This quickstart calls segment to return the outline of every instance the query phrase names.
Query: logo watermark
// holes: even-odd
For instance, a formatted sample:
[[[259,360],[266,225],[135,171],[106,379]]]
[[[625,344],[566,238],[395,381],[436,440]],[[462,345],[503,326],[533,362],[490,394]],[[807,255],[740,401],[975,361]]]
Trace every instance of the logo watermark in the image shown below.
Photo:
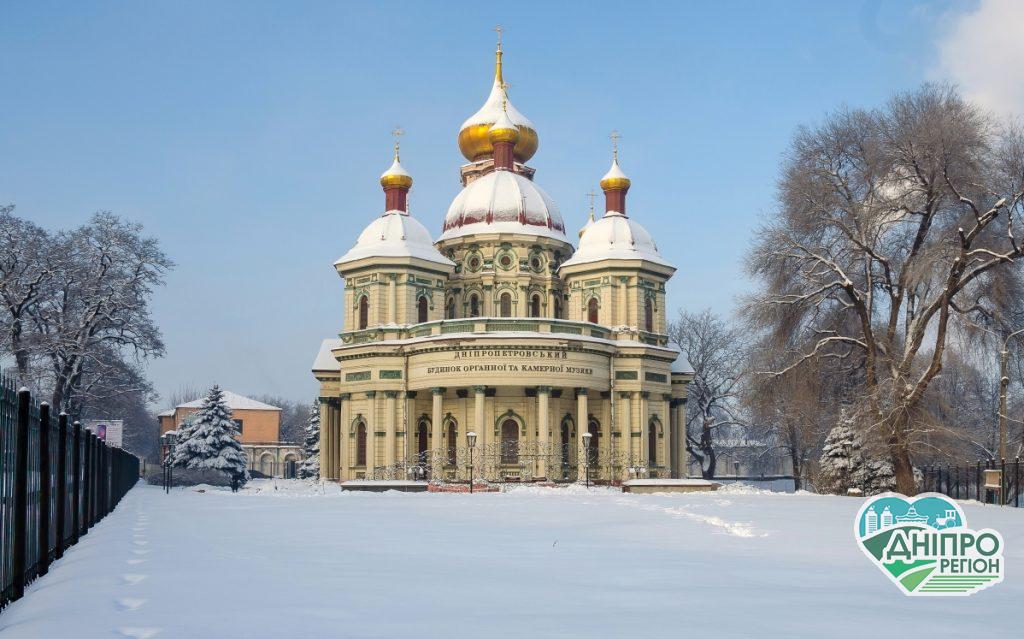
[[[910,498],[895,493],[887,493],[867,499],[855,519],[854,536],[865,555],[895,584],[908,596],[967,596],[1001,582],[1004,576],[1003,539],[997,531],[989,529],[975,530],[968,528],[966,518],[959,504],[944,495],[931,492]]]

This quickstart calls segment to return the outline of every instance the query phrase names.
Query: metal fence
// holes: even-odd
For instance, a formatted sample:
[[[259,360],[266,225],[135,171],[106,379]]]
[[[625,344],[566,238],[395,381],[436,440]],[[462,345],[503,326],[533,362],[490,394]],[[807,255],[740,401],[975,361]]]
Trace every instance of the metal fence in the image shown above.
[[[67,414],[52,415],[48,404],[35,402],[27,390],[16,391],[11,381],[0,377],[0,587],[0,609],[23,596],[26,585],[48,572],[50,564],[115,507],[139,478],[139,459],[124,450],[109,447],[77,422],[70,423]]]
[[[984,502],[1020,507],[1024,507],[1024,496],[1021,492],[1021,485],[1024,480],[1024,471],[1019,457],[1011,461],[1003,460],[980,460],[973,464],[961,466],[933,466],[923,469],[923,492],[938,492],[956,499],[972,499]]]

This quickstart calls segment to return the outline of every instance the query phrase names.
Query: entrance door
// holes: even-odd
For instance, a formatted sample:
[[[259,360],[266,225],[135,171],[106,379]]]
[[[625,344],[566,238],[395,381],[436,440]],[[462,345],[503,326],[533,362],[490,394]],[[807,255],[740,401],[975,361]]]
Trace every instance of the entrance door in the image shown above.
[[[519,425],[514,419],[507,419],[502,423],[501,430],[501,460],[502,464],[518,464]]]

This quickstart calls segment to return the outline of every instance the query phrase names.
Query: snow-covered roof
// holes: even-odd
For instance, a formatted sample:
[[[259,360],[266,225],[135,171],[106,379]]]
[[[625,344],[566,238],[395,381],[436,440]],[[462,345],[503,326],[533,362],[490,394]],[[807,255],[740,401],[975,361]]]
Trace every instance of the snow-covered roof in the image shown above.
[[[695,371],[684,354],[680,352],[676,360],[672,364],[670,368],[670,373],[676,373],[693,374]]]
[[[493,125],[492,125],[490,130],[494,131],[499,130],[517,130],[515,124],[508,115],[507,111],[503,110]]]
[[[330,351],[343,345],[343,340],[336,338],[331,339],[324,339],[322,342],[313,364],[312,371],[340,371],[340,365]]]
[[[264,403],[232,392],[227,390],[222,390],[224,399],[229,409],[236,410],[282,410],[281,408]],[[198,408],[202,407],[203,397],[189,402],[180,404],[175,408]]]
[[[157,417],[169,417],[174,416],[175,412],[175,409],[168,409],[157,414]]]
[[[651,235],[637,222],[618,212],[610,211],[597,221],[587,226],[579,242],[579,247],[570,259],[563,263],[563,267],[573,265],[613,259],[640,259],[657,264],[671,267],[672,265],[661,257],[660,253]]]
[[[533,123],[516,109],[509,100],[499,81],[495,79],[488,97],[483,106],[475,113],[465,120],[459,130],[472,126],[484,124],[494,124],[505,112],[510,121],[516,125],[535,129]]]
[[[369,257],[412,257],[447,266],[454,266],[454,263],[442,255],[435,247],[428,231],[421,223],[403,211],[392,210],[371,222],[360,235],[354,246],[334,263],[338,266]]]
[[[548,237],[566,241],[564,223],[557,206],[548,194],[526,177],[511,171],[493,171],[470,183],[456,196],[447,213],[444,223],[444,231],[438,241],[479,233],[496,232],[516,233]]]

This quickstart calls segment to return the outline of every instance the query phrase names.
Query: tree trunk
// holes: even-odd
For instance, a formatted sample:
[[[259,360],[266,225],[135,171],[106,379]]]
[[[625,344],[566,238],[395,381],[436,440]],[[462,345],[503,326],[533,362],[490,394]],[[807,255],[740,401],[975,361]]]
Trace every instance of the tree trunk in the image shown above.
[[[910,454],[909,446],[905,439],[908,418],[904,416],[893,417],[892,434],[888,443],[890,458],[893,468],[896,484],[896,488],[899,493],[909,496],[917,495],[917,489]]]
[[[794,490],[798,491],[802,489],[802,470],[799,452],[795,447],[790,447],[790,454],[792,470],[794,481]]]

